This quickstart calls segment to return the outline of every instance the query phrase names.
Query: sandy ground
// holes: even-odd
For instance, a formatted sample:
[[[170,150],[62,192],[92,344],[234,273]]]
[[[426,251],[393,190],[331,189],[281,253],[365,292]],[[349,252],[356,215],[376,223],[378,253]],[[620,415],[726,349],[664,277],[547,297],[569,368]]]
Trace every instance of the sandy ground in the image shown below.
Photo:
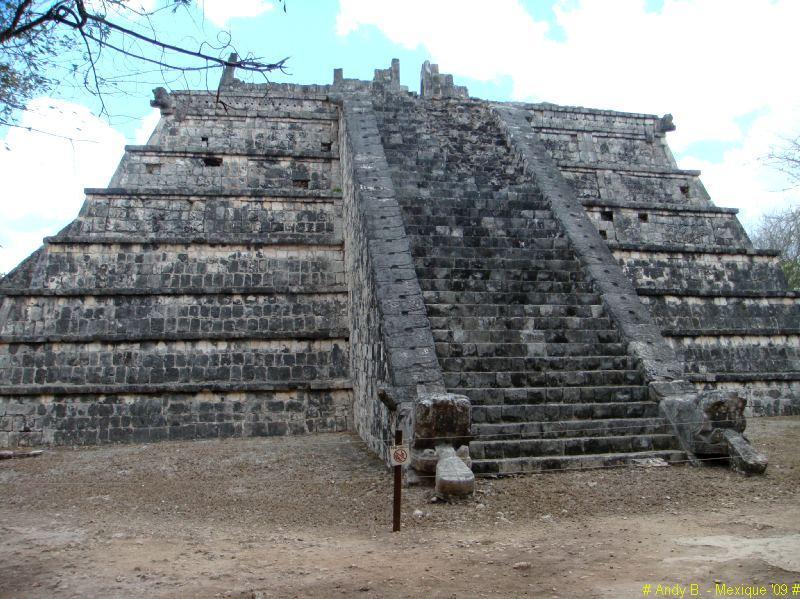
[[[696,585],[700,596],[715,597],[715,584],[766,586],[767,596],[800,597],[800,417],[750,420],[749,436],[772,460],[766,476],[745,478],[722,467],[633,468],[479,480],[476,498],[456,504],[431,503],[432,490],[418,487],[405,490],[402,533],[390,533],[391,476],[354,435],[341,434],[296,438],[204,441],[53,450],[38,458],[0,461],[0,597],[523,597],[643,597],[643,584],[653,584],[649,597],[658,597],[658,586]],[[777,588],[769,584],[788,584],[786,596]]]

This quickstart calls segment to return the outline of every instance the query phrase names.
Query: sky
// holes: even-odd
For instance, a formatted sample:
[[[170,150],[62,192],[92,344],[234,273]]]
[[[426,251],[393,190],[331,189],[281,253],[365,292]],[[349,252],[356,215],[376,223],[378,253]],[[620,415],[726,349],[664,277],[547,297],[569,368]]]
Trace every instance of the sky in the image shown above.
[[[273,82],[330,83],[334,68],[343,67],[345,76],[371,80],[374,68],[387,68],[392,58],[400,58],[402,84],[418,91],[420,66],[425,59],[440,64],[440,71],[453,74],[457,84],[467,85],[472,96],[494,100],[534,101],[673,116],[678,129],[666,138],[681,168],[702,170],[701,178],[716,205],[738,208],[745,228],[751,228],[763,214],[800,203],[800,189],[789,189],[787,180],[763,162],[767,152],[800,133],[800,82],[794,64],[800,49],[796,28],[800,20],[800,1],[788,0],[287,0],[286,9],[270,0],[200,0],[192,11],[160,11],[153,22],[164,39],[188,45],[232,38],[240,55],[250,54],[272,61],[288,56],[289,75],[271,75]],[[0,272],[7,272],[38,247],[45,236],[52,235],[77,216],[84,199],[83,188],[106,186],[128,144],[145,144],[159,117],[149,105],[152,87],[215,89],[220,72],[189,80],[166,77],[105,55],[99,67],[120,74],[119,92],[104,96],[106,115],[97,99],[79,85],[64,85],[30,103],[20,122],[23,128],[0,129],[0,176],[6,190],[0,202]],[[165,0],[130,0],[150,9],[162,7]]]

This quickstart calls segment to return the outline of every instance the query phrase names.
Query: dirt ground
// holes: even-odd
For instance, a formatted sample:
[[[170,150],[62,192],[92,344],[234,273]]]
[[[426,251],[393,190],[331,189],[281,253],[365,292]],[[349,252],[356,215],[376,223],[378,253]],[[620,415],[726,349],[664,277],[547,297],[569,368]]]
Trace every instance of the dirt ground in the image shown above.
[[[720,596],[715,584],[728,584],[736,594],[735,585],[766,586],[766,596],[800,597],[800,418],[751,419],[748,436],[771,460],[766,476],[744,477],[719,466],[616,469],[479,480],[476,498],[456,504],[432,503],[432,489],[417,486],[404,491],[403,532],[390,533],[391,476],[354,435],[342,434],[287,438],[236,439],[52,450],[37,458],[0,461],[0,597],[482,597],[643,597],[643,585],[652,584],[650,597],[659,597],[657,585],[672,586],[697,584],[699,596]]]

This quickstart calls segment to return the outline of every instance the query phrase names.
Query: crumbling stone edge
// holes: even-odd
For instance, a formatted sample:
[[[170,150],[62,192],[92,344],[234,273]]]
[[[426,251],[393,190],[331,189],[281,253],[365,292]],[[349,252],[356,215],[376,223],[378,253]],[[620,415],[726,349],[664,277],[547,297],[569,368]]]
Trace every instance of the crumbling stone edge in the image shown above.
[[[357,431],[372,449],[388,463],[388,450],[398,426],[403,427],[405,440],[414,440],[416,406],[425,399],[424,405],[450,405],[454,399],[446,391],[421,290],[419,285],[408,239],[386,159],[368,87],[356,85],[338,76],[331,99],[341,107],[340,147],[343,175],[343,201],[346,267],[349,278],[351,329],[351,376],[354,388],[354,420]],[[438,436],[451,436],[452,430],[440,426],[434,433]],[[467,400],[467,420],[469,424],[469,404]]]
[[[697,392],[691,384],[683,379],[683,368],[674,351],[661,334],[646,306],[641,303],[631,282],[617,263],[610,250],[585,212],[575,193],[563,177],[529,122],[527,107],[523,104],[492,104],[491,108],[511,148],[535,187],[541,192],[571,243],[576,255],[595,286],[609,315],[618,327],[632,355],[636,358],[648,384],[651,399],[658,402],[661,414],[669,422],[690,462],[695,465],[701,464],[697,454],[730,457],[732,468],[749,473],[761,473],[767,468],[767,459],[751,447],[742,433],[744,429],[744,402],[722,397],[719,392]],[[726,408],[719,408],[721,402]]]

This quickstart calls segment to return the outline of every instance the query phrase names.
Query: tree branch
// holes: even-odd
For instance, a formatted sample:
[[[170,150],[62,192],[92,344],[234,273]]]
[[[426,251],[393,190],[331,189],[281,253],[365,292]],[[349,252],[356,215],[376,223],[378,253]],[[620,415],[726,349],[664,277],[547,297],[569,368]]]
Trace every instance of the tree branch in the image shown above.
[[[83,35],[97,43],[126,56],[149,63],[157,65],[171,70],[182,71],[195,71],[206,70],[210,68],[221,68],[221,65],[209,65],[197,67],[191,67],[172,65],[156,59],[152,59],[129,51],[96,37],[84,31]]]
[[[6,29],[0,32],[0,43],[4,42],[9,31],[13,31],[17,28],[24,14],[32,3],[32,0],[24,0],[17,8],[11,22],[10,26]]]
[[[275,63],[263,63],[256,59],[243,59],[232,61],[223,59],[197,51],[188,50],[184,48],[163,42],[114,23],[98,15],[89,14],[87,19],[105,25],[110,28],[160,48],[172,51],[196,58],[202,59],[220,66],[226,67],[230,66],[243,70],[257,72],[267,72],[275,70],[285,71],[285,62],[289,59],[287,57]]]

